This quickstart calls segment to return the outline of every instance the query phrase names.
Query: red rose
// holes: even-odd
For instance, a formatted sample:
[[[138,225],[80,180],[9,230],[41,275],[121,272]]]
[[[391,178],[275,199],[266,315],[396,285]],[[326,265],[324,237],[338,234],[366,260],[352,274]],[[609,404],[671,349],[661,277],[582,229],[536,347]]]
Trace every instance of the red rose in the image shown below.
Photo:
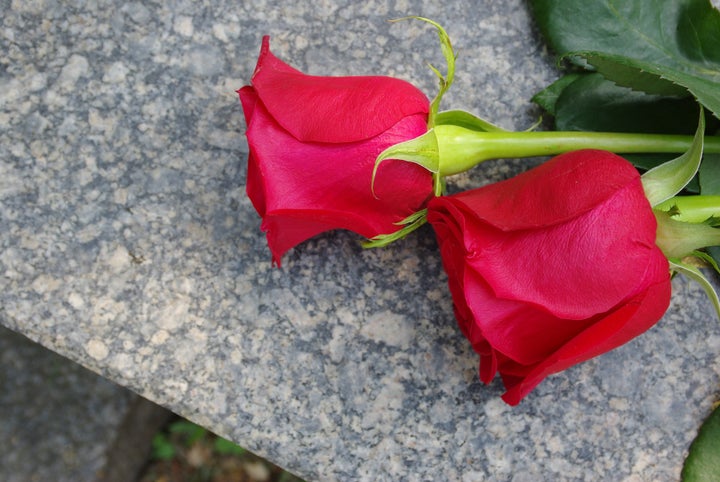
[[[656,221],[635,168],[621,157],[604,151],[584,150],[561,155],[512,179],[451,196],[433,199],[428,206],[428,219],[436,232],[460,327],[480,357],[480,378],[488,384],[499,370],[506,389],[503,399],[514,406],[547,376],[617,347],[650,328],[665,312],[669,304],[671,288],[668,262],[656,243]]]
[[[246,118],[249,149],[247,193],[260,216],[274,260],[278,265],[284,252],[310,237],[331,229],[348,229],[368,238],[397,231],[397,223],[422,208],[432,193],[431,174],[419,166],[400,161],[386,161],[380,166],[374,185],[375,196],[371,188],[372,169],[377,155],[389,146],[414,138],[426,132],[429,103],[425,95],[414,86],[402,80],[381,76],[327,77],[306,75],[277,59],[269,50],[269,38],[265,36],[251,84],[238,91]]]

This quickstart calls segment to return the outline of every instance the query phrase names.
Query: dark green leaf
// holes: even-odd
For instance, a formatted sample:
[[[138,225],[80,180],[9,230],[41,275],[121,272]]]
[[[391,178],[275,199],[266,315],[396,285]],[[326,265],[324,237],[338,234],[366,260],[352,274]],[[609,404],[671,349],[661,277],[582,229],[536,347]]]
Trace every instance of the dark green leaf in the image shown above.
[[[713,8],[709,0],[650,0],[638,1],[616,0],[532,0],[533,11],[542,32],[558,55],[572,59],[579,58],[592,65],[609,79],[631,88],[657,94],[690,93],[720,118],[720,12]]]
[[[669,79],[672,71],[667,67],[661,67],[651,62],[646,62],[636,59],[623,56],[593,51],[584,51],[570,54],[584,59],[605,77],[620,85],[650,94],[666,96],[688,97],[688,90],[684,85]]]
[[[600,52],[591,52],[581,54],[606,77],[622,85],[649,93],[663,95],[682,95],[684,89],[696,97],[698,101],[712,111],[716,116],[720,118],[720,67],[713,71],[698,68],[696,72],[687,72],[669,67]]]
[[[720,154],[706,154],[703,156],[703,160],[699,170],[700,190],[701,194],[708,195],[720,195]]]
[[[549,113],[554,116],[556,115],[556,104],[558,99],[565,89],[583,75],[575,72],[562,77],[542,91],[536,94],[532,99],[533,101]]]
[[[682,478],[683,482],[704,482],[718,480],[718,474],[720,474],[720,408],[716,408],[700,428],[698,435],[690,447],[689,454],[685,462],[682,472]]]
[[[596,73],[575,76],[574,81],[565,86],[555,102],[555,121],[557,130],[678,134],[693,134],[697,124],[697,104],[691,99],[672,98],[650,95],[619,86]]]
[[[720,154],[704,154],[699,173],[700,193],[706,195],[720,195]],[[709,255],[720,265],[720,247],[715,246],[706,248]]]
[[[720,247],[716,246],[711,246],[713,247],[709,247],[705,248],[708,253],[716,262],[716,263],[720,264]]]

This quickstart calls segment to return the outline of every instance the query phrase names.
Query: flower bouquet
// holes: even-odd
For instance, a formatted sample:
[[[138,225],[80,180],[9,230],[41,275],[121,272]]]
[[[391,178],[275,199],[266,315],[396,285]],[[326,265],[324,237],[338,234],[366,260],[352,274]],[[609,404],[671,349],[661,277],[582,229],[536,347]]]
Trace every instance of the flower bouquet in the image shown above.
[[[671,300],[671,277],[680,273],[699,281],[720,313],[720,301],[701,268],[718,269],[720,238],[720,121],[720,12],[706,0],[638,1],[625,3],[535,0],[531,10],[566,74],[532,99],[553,117],[555,130],[512,132],[462,110],[440,111],[442,97],[452,85],[458,56],[444,28],[430,19],[412,17],[436,28],[447,68],[430,67],[439,80],[439,91],[431,101],[408,81],[384,76],[331,77],[306,75],[272,55],[269,36],[264,38],[251,83],[238,91],[246,119],[249,150],[247,193],[262,220],[273,262],[280,266],[284,253],[315,235],[334,229],[350,230],[365,238],[367,248],[386,246],[428,223],[435,232],[458,325],[479,357],[479,379],[488,384],[499,372],[506,390],[503,400],[516,406],[546,377],[619,346],[648,330],[663,316]],[[548,156],[552,157],[538,166],[504,181],[448,195],[447,185],[453,177],[491,159]],[[692,455],[685,467],[689,478],[694,469]],[[597,28],[587,29],[586,18],[592,18]]]

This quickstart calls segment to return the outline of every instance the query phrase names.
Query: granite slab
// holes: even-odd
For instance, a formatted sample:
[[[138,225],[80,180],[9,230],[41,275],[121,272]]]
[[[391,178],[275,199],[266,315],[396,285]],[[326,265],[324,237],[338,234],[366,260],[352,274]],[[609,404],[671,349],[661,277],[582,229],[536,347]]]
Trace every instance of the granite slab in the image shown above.
[[[558,75],[522,0],[445,2],[412,0],[266,1],[73,2],[1,0],[0,35],[0,323],[310,480],[677,480],[687,447],[717,396],[720,379],[720,325],[700,288],[680,277],[673,281],[674,300],[666,316],[648,333],[613,352],[549,378],[515,409],[502,403],[500,382],[484,386],[476,379],[477,359],[457,329],[435,241],[429,228],[383,250],[361,250],[356,236],[342,231],[321,235],[289,252],[281,269],[273,267],[256,215],[244,194],[246,146],[243,116],[234,91],[249,81],[263,34],[270,34],[274,54],[306,72],[326,75],[385,74],[407,79],[432,96],[436,81],[425,62],[442,63],[434,32],[421,23],[388,24],[385,20],[416,13],[444,24],[460,52],[456,82],[442,107],[468,109],[508,129],[526,129],[539,117],[529,98]],[[451,181],[455,190],[508,178],[540,160],[506,160],[487,164]]]

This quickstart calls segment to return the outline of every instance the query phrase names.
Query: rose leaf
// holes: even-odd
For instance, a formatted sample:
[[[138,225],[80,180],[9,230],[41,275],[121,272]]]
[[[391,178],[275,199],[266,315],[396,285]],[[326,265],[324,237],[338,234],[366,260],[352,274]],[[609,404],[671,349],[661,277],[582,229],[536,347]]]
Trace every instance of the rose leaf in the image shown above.
[[[682,478],[683,482],[695,482],[715,480],[720,472],[720,407],[715,409],[700,428],[696,438],[690,446],[689,454],[685,461],[682,471]]]

